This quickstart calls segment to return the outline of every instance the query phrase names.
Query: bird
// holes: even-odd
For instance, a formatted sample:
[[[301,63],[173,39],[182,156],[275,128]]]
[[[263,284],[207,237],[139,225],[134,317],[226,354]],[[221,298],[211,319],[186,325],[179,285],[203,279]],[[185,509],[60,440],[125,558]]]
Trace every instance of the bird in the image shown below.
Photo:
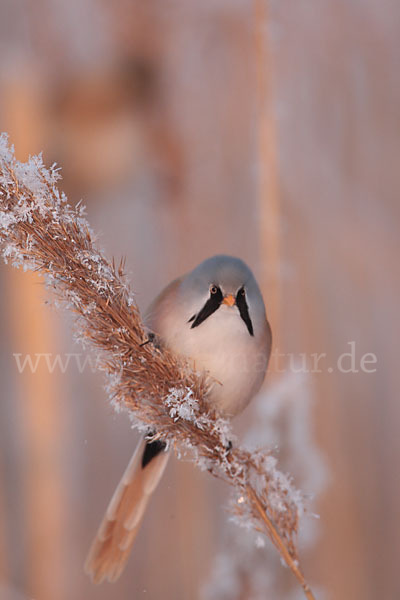
[[[215,255],[203,261],[191,271],[167,285],[149,306],[144,318],[145,325],[152,334],[157,336],[163,346],[176,355],[185,358],[196,372],[205,371],[214,381],[208,396],[208,401],[219,415],[230,419],[242,412],[261,387],[267,368],[271,350],[272,336],[262,295],[253,273],[242,259],[226,255]],[[86,559],[85,570],[95,583],[116,581],[123,571],[144,515],[146,507],[164,472],[169,456],[168,446],[152,432],[140,441],[109,504]]]

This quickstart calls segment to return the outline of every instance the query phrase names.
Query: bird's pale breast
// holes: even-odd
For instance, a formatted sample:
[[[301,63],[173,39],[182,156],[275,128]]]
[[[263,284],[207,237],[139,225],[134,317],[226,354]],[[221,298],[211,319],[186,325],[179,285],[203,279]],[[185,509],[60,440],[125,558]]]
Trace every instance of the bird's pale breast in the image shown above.
[[[196,371],[206,370],[215,381],[210,396],[210,401],[216,404],[221,412],[226,415],[234,415],[242,411],[261,386],[268,363],[269,345],[266,321],[264,331],[254,331],[255,335],[251,336],[239,314],[237,307],[222,306],[199,326],[192,329],[189,323],[182,319],[180,311],[170,310],[168,298],[152,311],[151,325],[171,351],[190,359]]]

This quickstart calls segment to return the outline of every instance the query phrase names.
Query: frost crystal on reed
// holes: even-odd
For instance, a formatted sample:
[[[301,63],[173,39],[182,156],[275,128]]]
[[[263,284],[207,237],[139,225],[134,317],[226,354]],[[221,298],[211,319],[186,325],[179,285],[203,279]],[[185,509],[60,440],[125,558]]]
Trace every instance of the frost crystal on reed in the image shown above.
[[[143,344],[147,335],[121,266],[110,263],[96,247],[95,238],[86,220],[82,206],[72,208],[56,187],[60,175],[54,164],[49,170],[43,165],[42,156],[32,157],[24,164],[16,160],[5,134],[0,136],[0,247],[5,260],[12,260],[14,265],[36,270],[42,274],[59,302],[74,312],[79,339],[97,352],[96,367],[106,374],[108,393],[114,407],[128,409],[136,426],[143,430],[156,429],[158,437],[172,444],[179,451],[180,447],[194,449],[194,459],[199,466],[224,479],[234,487],[242,501],[236,503],[236,515],[244,517],[259,531],[265,531],[272,539],[305,590],[307,585],[297,566],[296,540],[299,512],[298,496],[287,477],[280,473],[270,456],[234,445],[229,423],[215,414],[207,402],[207,395],[212,384],[204,373],[195,373],[188,364],[151,343]]]

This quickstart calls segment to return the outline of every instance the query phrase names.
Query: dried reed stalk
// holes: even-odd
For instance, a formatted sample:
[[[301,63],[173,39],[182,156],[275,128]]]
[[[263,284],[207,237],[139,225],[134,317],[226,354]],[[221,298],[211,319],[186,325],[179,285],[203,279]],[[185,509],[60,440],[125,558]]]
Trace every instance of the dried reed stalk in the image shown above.
[[[16,266],[36,270],[45,276],[47,284],[62,303],[75,313],[78,336],[83,343],[89,343],[99,356],[96,364],[106,373],[108,394],[115,407],[128,409],[136,426],[142,429],[155,428],[158,437],[180,449],[190,449],[197,465],[233,485],[237,494],[234,510],[239,520],[268,535],[302,586],[306,597],[311,600],[313,596],[299,567],[296,545],[299,516],[302,510],[301,496],[292,486],[288,478],[275,468],[276,459],[263,451],[251,452],[240,446],[229,447],[232,436],[229,423],[217,415],[207,403],[207,396],[212,382],[203,374],[194,373],[185,362],[153,343],[143,344],[149,338],[123,272],[123,265],[111,264],[95,246],[94,237],[83,215],[83,207],[72,208],[55,185],[60,178],[55,165],[46,170],[40,156],[31,158],[27,163],[18,163],[5,135],[0,135],[0,244],[4,259]]]

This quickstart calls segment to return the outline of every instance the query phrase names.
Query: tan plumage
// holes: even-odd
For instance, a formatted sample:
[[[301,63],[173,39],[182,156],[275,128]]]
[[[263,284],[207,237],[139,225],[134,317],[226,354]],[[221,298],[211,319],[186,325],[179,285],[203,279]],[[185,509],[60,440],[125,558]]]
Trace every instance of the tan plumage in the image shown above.
[[[146,444],[144,438],[137,447],[110,502],[91,547],[85,563],[85,572],[90,575],[95,583],[100,583],[106,579],[110,582],[116,581],[122,572],[139,529],[147,504],[163,473],[168,460],[169,453],[165,450],[153,458],[146,466],[142,469],[142,459]]]
[[[225,256],[216,256],[205,261],[187,275],[170,283],[150,305],[145,321],[150,330],[154,331],[168,349],[191,360],[195,370],[206,370],[215,381],[207,399],[223,416],[233,416],[242,411],[261,386],[267,366],[271,347],[271,332],[265,313],[264,303],[256,281],[250,270],[241,260]],[[143,468],[142,461],[146,448],[146,441],[142,440],[135,452],[109,505],[85,564],[85,570],[97,584],[106,579],[111,582],[119,577],[125,565],[151,495],[163,474],[168,458],[168,452],[157,450]]]

